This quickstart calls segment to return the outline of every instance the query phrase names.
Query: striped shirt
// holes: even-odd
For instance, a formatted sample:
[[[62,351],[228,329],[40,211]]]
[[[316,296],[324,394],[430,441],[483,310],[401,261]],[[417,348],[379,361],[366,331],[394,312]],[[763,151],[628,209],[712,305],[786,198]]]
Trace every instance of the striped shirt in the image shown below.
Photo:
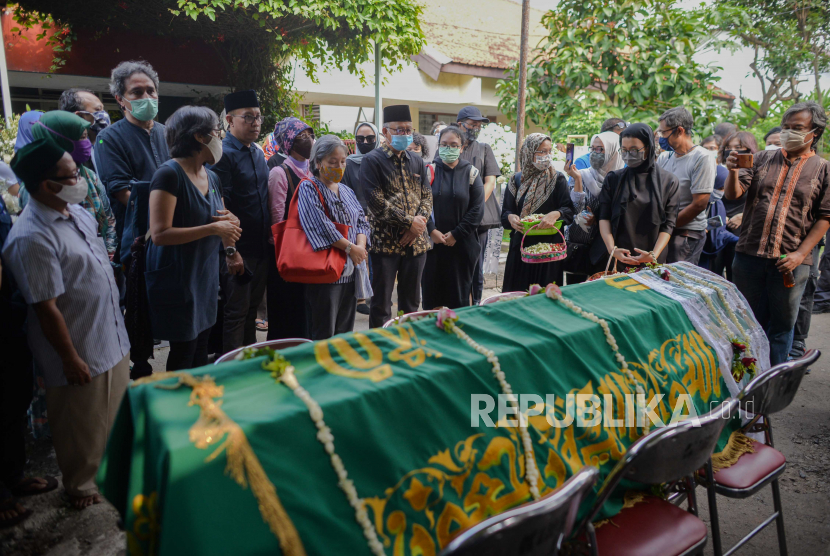
[[[32,305],[53,298],[64,318],[73,346],[88,366],[92,377],[108,371],[128,354],[130,346],[119,304],[119,295],[104,242],[97,232],[97,221],[79,205],[67,205],[69,217],[32,199],[10,231],[3,252],[4,260],[13,274],[25,300],[29,304],[28,329],[29,344],[35,360],[44,377],[47,388],[67,385],[61,358],[44,334]]]
[[[305,179],[298,188],[298,206],[301,225],[310,243],[315,251],[328,248],[343,237],[326,214],[321,205],[318,193],[311,181]],[[348,240],[352,243],[357,243],[357,234],[364,234],[367,239],[367,248],[371,231],[362,209],[352,189],[343,184],[339,184],[339,196],[330,190],[315,177],[316,186],[323,195],[330,215],[335,222],[349,225]],[[354,281],[354,273],[349,276],[340,278],[336,283],[348,283]]]

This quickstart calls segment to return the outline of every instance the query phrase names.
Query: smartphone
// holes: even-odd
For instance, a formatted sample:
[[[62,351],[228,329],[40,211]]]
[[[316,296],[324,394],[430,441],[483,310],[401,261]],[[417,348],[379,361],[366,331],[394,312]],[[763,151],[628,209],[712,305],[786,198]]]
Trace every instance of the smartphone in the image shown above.
[[[573,164],[574,158],[574,144],[572,143],[567,143],[566,146],[566,161],[571,164]]]
[[[710,227],[715,228],[719,228],[723,226],[724,225],[722,217],[718,215],[707,219],[707,225]]]
[[[751,168],[753,165],[753,155],[750,153],[741,153],[737,155],[737,164],[738,168]]]

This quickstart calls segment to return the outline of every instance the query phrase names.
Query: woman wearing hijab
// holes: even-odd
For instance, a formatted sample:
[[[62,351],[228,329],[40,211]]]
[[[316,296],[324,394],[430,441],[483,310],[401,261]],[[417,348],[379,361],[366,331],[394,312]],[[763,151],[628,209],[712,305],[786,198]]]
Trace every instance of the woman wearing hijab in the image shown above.
[[[430,309],[446,306],[453,309],[469,305],[474,271],[481,250],[477,230],[483,214],[484,192],[482,178],[472,163],[459,159],[465,142],[463,133],[458,127],[448,126],[441,131],[439,137],[439,152],[434,164],[434,178],[432,182],[433,216],[426,225],[434,244],[428,252],[422,278],[422,290],[423,308]]]
[[[95,218],[98,224],[98,232],[103,239],[111,261],[119,247],[115,225],[115,218],[103,185],[94,171],[83,165],[90,159],[92,152],[92,145],[88,137],[88,129],[92,124],[74,113],[60,110],[56,110],[42,114],[32,127],[31,133],[34,139],[47,138],[52,140],[71,155],[77,166],[80,175],[87,183],[87,197],[79,204]]]
[[[563,271],[562,262],[526,263],[521,260],[520,246],[523,235],[522,218],[534,214],[544,214],[539,228],[552,228],[558,220],[562,220],[564,225],[572,224],[574,216],[574,209],[565,175],[553,168],[551,159],[552,143],[550,137],[534,132],[526,137],[521,149],[521,164],[522,172],[516,173],[504,195],[501,220],[505,229],[512,229],[502,291],[525,291],[534,283],[543,287],[552,282],[562,283]],[[524,243],[525,248],[538,243],[562,243],[565,239],[559,234],[550,235],[528,236]]]
[[[27,111],[21,115],[18,125],[18,132],[15,143],[14,149],[15,153],[21,148],[34,140],[32,133],[32,127],[42,116],[44,112],[38,111]]]
[[[566,170],[573,178],[574,182],[571,196],[577,216],[574,223],[568,227],[568,257],[564,262],[565,271],[575,276],[567,278],[569,283],[576,283],[584,281],[598,269],[590,263],[589,247],[598,233],[595,216],[598,212],[600,194],[606,174],[624,167],[619,151],[620,142],[617,134],[613,132],[604,132],[593,136],[589,156],[590,168],[577,170],[573,164],[566,164]]]
[[[620,154],[627,167],[607,173],[600,195],[598,216],[601,242],[598,237],[591,246],[591,259],[593,264],[599,264],[606,261],[609,254],[623,264],[622,270],[629,266],[634,267],[656,261],[664,263],[667,255],[666,247],[676,222],[679,184],[677,177],[656,165],[655,143],[653,131],[648,125],[637,123],[625,129],[620,136],[621,143]]]
[[[271,225],[284,221],[287,217],[291,201],[301,182],[313,178],[308,161],[315,139],[313,129],[299,118],[289,117],[277,123],[274,134],[281,153],[286,156],[285,161],[270,170],[268,184]],[[305,305],[305,288],[303,284],[286,282],[280,277],[276,267],[275,251],[272,247],[269,251],[270,262],[266,298],[268,318],[267,340],[289,338],[309,338]],[[269,238],[269,242],[273,245],[273,238]]]

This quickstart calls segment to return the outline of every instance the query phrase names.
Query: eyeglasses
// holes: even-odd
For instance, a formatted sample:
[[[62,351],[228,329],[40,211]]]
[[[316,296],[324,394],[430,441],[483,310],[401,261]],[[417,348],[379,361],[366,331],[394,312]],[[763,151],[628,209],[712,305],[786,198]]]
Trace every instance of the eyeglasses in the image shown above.
[[[375,135],[372,135],[368,136],[356,136],[354,141],[358,144],[368,143],[369,144],[375,144],[377,139]]]
[[[640,149],[627,149],[621,148],[620,151],[621,154],[624,155],[634,154],[643,152],[646,148],[647,147],[644,147]]]
[[[673,133],[679,126],[675,126],[675,127],[660,131],[662,130],[656,129],[655,134],[658,138],[667,137],[671,136]]]
[[[248,125],[252,125],[256,122],[261,124],[263,121],[262,115],[258,115],[254,116],[246,114],[247,115],[233,115],[233,117],[243,118]]]
[[[479,131],[483,128],[481,123],[477,124],[470,124],[466,122],[461,122],[461,124],[460,125],[467,129],[472,130]]]
[[[387,128],[391,135],[411,135],[413,132],[413,128],[396,128],[398,129],[386,127]]]
[[[590,147],[590,152],[600,154],[604,154],[604,147],[592,147],[591,149]]]
[[[630,125],[626,122],[624,120],[613,125],[611,129],[617,128],[624,129],[625,129]]]
[[[46,178],[53,181],[62,181],[77,180],[81,177],[81,172],[79,168],[77,168],[73,175],[69,176],[55,176]]]

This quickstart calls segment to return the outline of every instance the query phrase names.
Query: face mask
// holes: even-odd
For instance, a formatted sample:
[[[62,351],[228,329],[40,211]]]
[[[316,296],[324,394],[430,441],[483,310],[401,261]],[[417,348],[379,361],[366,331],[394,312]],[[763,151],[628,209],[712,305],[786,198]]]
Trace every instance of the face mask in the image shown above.
[[[549,155],[536,155],[533,163],[536,168],[543,171],[548,169],[551,164],[551,159]]]
[[[80,177],[75,185],[67,185],[52,180],[48,180],[55,184],[60,185],[62,189],[54,195],[68,204],[77,204],[83,202],[87,196],[88,192],[88,186],[86,180]]]
[[[629,167],[636,167],[640,165],[644,162],[644,152],[621,152],[622,158],[624,163]]]
[[[302,157],[307,159],[309,158],[314,141],[312,137],[303,136],[296,139],[292,146],[292,150]]]
[[[480,131],[480,129],[466,129],[465,134],[467,141],[472,142],[476,141],[479,135]]]
[[[443,162],[447,163],[451,163],[457,161],[461,153],[461,148],[456,147],[440,146],[439,149],[439,156]]]
[[[781,149],[781,146],[777,145],[767,145],[765,148],[765,150],[769,151],[773,150],[777,150]]]
[[[339,183],[342,181],[344,173],[344,168],[339,168],[320,167],[319,171],[321,179],[331,182]]]
[[[107,111],[101,110],[102,111],[97,111],[92,114],[94,121],[90,128],[93,132],[99,132],[110,125],[111,125],[111,119]]]
[[[807,143],[806,136],[813,132],[812,131],[802,132],[787,129],[781,131],[780,135],[781,147],[787,150],[797,150],[802,147]]]
[[[591,167],[596,170],[600,170],[604,166],[606,161],[604,153],[599,153],[591,152],[589,158],[589,162]]]
[[[144,98],[128,101],[131,107],[128,111],[139,121],[149,121],[155,118],[158,112],[158,100],[150,98]]]
[[[391,147],[397,151],[402,151],[406,150],[408,146],[412,143],[412,135],[392,135],[390,143]]]
[[[710,157],[711,158],[717,162],[717,159],[718,151],[708,151],[708,154]]]
[[[222,141],[218,137],[214,136],[210,136],[210,139],[208,143],[201,143],[208,148],[213,158],[212,164],[217,164],[221,160],[223,153]]]
[[[660,146],[662,150],[670,152],[674,151],[673,147],[669,144],[668,138],[664,137],[660,137],[658,140]]]
[[[365,143],[359,143],[356,145],[359,152],[364,155],[369,153],[370,152],[375,149],[375,144],[373,143],[369,143],[363,142]]]
[[[82,164],[90,159],[92,151],[92,144],[89,139],[82,139],[77,141],[73,141],[74,148],[71,154],[74,161],[78,164]]]

